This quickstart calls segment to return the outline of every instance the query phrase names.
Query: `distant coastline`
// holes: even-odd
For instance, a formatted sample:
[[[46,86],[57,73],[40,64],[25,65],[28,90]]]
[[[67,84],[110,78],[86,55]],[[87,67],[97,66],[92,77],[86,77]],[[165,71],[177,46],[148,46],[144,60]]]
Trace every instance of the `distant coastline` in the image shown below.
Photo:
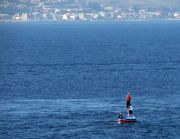
[[[77,20],[73,21],[69,20],[65,21],[66,20],[25,20],[27,21],[22,20],[16,21],[18,20],[14,21],[16,20],[0,20],[0,23],[29,23],[44,22],[54,22],[59,23],[57,22],[61,23],[65,23],[67,22],[71,23],[75,22],[74,23],[82,22],[86,23],[84,22],[127,22],[125,21],[132,22],[139,22],[154,21],[180,21],[180,19],[176,19],[170,18],[172,19],[131,19],[115,20]]]

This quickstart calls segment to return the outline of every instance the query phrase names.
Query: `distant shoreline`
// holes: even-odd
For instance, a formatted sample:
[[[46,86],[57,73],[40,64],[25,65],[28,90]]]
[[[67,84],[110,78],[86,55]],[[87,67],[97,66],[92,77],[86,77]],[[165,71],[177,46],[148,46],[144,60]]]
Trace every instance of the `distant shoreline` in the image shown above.
[[[85,22],[83,23],[90,22],[127,22],[125,21],[132,22],[139,22],[154,21],[180,21],[180,19],[126,19],[122,20],[73,20],[75,21],[67,20],[68,21],[62,20],[33,20],[21,21],[5,20],[0,21],[0,23],[32,23],[45,22],[49,22],[64,23],[74,23],[83,22],[81,23]]]

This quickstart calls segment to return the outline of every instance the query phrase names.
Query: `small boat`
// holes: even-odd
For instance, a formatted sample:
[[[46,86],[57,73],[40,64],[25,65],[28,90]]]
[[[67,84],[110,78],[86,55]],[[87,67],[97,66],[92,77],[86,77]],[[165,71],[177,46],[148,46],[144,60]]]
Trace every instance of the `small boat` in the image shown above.
[[[127,100],[127,112],[124,117],[122,112],[119,113],[119,116],[117,122],[120,123],[133,123],[137,121],[134,115],[133,109],[130,102],[131,98],[130,93],[128,93]],[[130,100],[128,99],[129,97],[130,95]],[[129,100],[129,104],[128,102]]]
[[[119,118],[117,121],[119,123],[133,123],[137,121],[135,117],[136,116],[133,116],[128,118],[122,119]]]

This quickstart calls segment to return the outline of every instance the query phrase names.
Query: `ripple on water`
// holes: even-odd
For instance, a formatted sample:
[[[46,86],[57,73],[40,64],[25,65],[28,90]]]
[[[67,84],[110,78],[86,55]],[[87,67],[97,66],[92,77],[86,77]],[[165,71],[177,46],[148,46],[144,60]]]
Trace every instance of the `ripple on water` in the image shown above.
[[[105,135],[107,138],[116,137],[122,137],[143,138],[148,136],[152,138],[177,137],[179,128],[180,129],[178,113],[179,111],[174,110],[169,107],[157,107],[153,108],[152,105],[157,106],[153,99],[148,101],[143,108],[140,104],[144,103],[144,99],[134,102],[136,105],[135,109],[136,115],[138,122],[133,124],[123,124],[123,125],[116,123],[118,113],[120,109],[123,109],[123,105],[118,106],[118,99],[111,98],[113,99],[68,99],[46,100],[22,100],[4,101],[0,108],[1,112],[1,117],[0,121],[1,125],[1,137],[15,136],[21,138],[25,136],[30,138],[31,137],[40,137],[38,138],[60,136],[66,138],[66,137],[73,138],[87,138],[85,137],[94,138],[103,138]],[[174,114],[171,116],[167,115],[166,110]],[[5,133],[9,130],[8,134]]]

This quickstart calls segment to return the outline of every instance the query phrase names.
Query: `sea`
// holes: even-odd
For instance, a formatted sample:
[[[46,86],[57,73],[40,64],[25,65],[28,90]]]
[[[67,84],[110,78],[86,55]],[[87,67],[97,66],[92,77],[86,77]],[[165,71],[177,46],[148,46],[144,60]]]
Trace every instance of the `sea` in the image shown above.
[[[180,32],[180,21],[167,21],[122,21],[118,22],[114,21],[84,22],[42,22],[0,23],[0,139],[121,139],[162,139],[180,139]],[[126,116],[126,94],[131,91],[132,99],[131,103],[133,107],[137,122],[130,124],[121,124],[117,123],[118,115],[121,111]]]

